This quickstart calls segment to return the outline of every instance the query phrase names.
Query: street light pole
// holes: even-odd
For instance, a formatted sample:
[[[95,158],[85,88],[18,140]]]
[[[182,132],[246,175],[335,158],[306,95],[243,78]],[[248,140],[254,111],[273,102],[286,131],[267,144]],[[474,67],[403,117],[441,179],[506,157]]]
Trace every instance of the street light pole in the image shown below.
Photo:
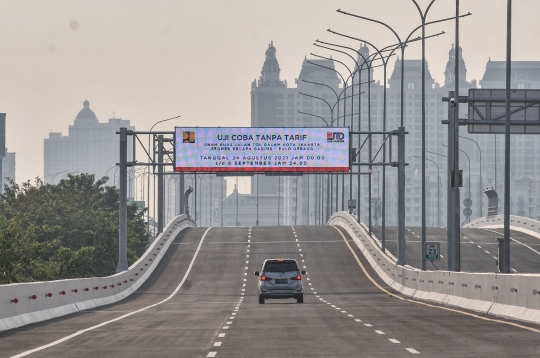
[[[346,95],[347,83],[341,73],[334,68],[329,67],[318,64],[308,61],[307,62],[313,65],[327,69],[333,71],[341,77],[343,84],[343,91],[341,91],[339,95],[336,99],[337,107],[337,116],[336,121],[338,120],[340,111],[340,105],[339,105],[341,94],[344,94],[344,113],[346,113]],[[335,201],[336,205],[336,211],[338,211],[339,201],[339,191],[338,174],[336,174],[336,197]],[[349,71],[350,75],[348,79],[352,77],[352,73],[348,67],[342,62],[334,59],[330,59],[325,57],[316,55],[312,53],[311,55],[332,61],[338,62],[345,66],[345,68]],[[339,122],[336,122],[336,128],[339,124]],[[329,175],[332,177],[332,174]]]
[[[362,41],[372,46],[381,59],[383,63],[383,131],[386,131],[386,98],[387,100],[386,89],[387,65],[390,58],[398,47],[400,45],[392,45],[394,48],[386,58],[382,57],[382,52],[391,46],[383,48],[382,51],[378,50],[374,45],[366,41]],[[386,166],[383,166],[383,180],[382,225],[382,250],[385,251],[385,219],[386,177],[385,173]],[[363,69],[364,64],[368,65],[368,71],[371,72],[371,63],[368,63],[364,57],[357,51],[349,47],[326,43],[326,44],[343,48],[346,48],[354,51],[364,59],[362,65],[357,67],[359,75],[359,91],[361,94],[361,72]],[[359,110],[358,129],[360,132],[360,111],[361,97],[359,97]],[[386,145],[383,146],[383,162],[386,162]],[[350,199],[352,199],[352,174],[351,176],[350,190],[351,194]],[[360,175],[358,175],[358,191],[360,191]],[[342,36],[349,37],[330,30],[327,31]],[[358,40],[362,42],[361,38],[356,40]],[[370,86],[370,82],[368,82],[368,86]],[[360,170],[359,166],[358,170]]]
[[[295,216],[294,223],[296,226],[297,222],[297,208],[298,190],[298,176],[296,177],[295,194]]]
[[[479,171],[480,185],[480,189],[483,189],[482,172],[482,161],[481,150],[479,144],[474,140],[470,138],[460,136],[460,138],[464,139],[469,140],[475,143],[478,148],[479,152]],[[483,197],[480,192],[480,208],[480,212],[479,217],[482,217],[483,207]],[[495,157],[496,159],[496,155],[495,153]]]
[[[452,18],[442,19],[425,23],[425,15],[427,15],[427,10],[423,17],[422,25],[415,28],[408,36],[404,43],[394,29],[385,23],[378,20],[345,12],[338,9],[337,12],[383,25],[391,31],[396,37],[401,48],[401,86],[400,90],[401,94],[400,98],[401,102],[400,117],[400,127],[404,127],[404,60],[405,44],[414,33],[421,27],[424,31],[426,25],[427,25],[454,19],[458,22],[459,17],[468,16],[471,14],[470,13],[460,16],[459,13],[459,9],[457,6],[456,11],[456,16]],[[404,167],[398,167],[398,176],[403,179],[398,180],[398,254],[402,249],[404,252],[405,242],[405,188],[404,175],[400,175],[400,170],[404,170]],[[400,265],[404,264],[404,259],[400,260],[398,256],[398,264]],[[425,33],[423,30],[423,34],[422,38],[425,38]],[[423,156],[425,159],[425,151],[423,151]],[[426,66],[423,62],[422,67]],[[426,181],[424,177],[422,181]],[[426,233],[424,229],[422,233]],[[426,238],[423,236],[424,242]],[[423,246],[421,250],[425,250]],[[430,3],[428,10],[431,5]]]
[[[428,158],[425,159],[428,161],[429,161],[434,164],[437,170],[437,217],[437,226],[441,228],[440,223],[440,175],[439,168],[435,161],[432,160]],[[415,156],[415,158],[420,158],[421,160],[421,157]]]
[[[70,170],[66,170],[64,171],[53,174],[52,179],[52,181],[51,179],[53,186],[54,184],[54,182],[56,175],[67,172]]]
[[[425,32],[426,18],[429,11],[435,0],[431,1],[423,13],[416,0],[412,0],[415,5],[416,6],[422,21],[422,90],[422,99],[421,103],[422,109],[422,209],[421,218],[422,232],[421,236],[422,246],[422,270],[426,270],[426,262],[425,258],[426,254],[426,195],[425,170],[426,152],[425,142],[426,144],[425,135],[425,70]]]
[[[357,70],[361,73],[364,63],[368,68],[368,82],[367,80],[368,88],[368,130],[371,131],[371,75],[372,67],[370,56],[366,59],[359,51],[354,50],[358,55],[362,57],[363,61],[362,65],[360,66],[357,61],[348,54],[346,52],[318,45],[320,47],[346,54],[353,59],[357,66]],[[369,217],[369,235],[372,236],[372,224],[371,226],[372,213],[371,204],[368,205]],[[372,136],[369,134],[369,146],[368,151],[369,161],[372,162]],[[368,185],[368,202],[371,203],[372,180],[370,174]],[[361,90],[361,80],[359,80],[359,118],[360,116],[360,112],[361,94],[363,93]],[[342,207],[344,204],[344,176],[342,176],[342,186],[343,190],[342,195]],[[350,48],[333,44],[328,44],[333,46],[345,48],[351,49]],[[354,73],[350,71],[346,65],[345,67],[351,72],[349,77],[354,77]],[[351,119],[354,107],[353,105],[351,111]],[[357,186],[360,193],[360,185]],[[336,199],[336,211],[337,209],[337,197]],[[345,107],[344,113],[346,113],[346,102]],[[352,182],[352,174],[351,176],[351,184]],[[343,206],[341,210],[345,210]],[[354,103],[354,98],[351,102]],[[352,191],[352,184],[351,186],[351,193]],[[331,32],[333,31],[329,30],[327,31]],[[324,43],[323,42],[316,40],[319,42]],[[344,86],[346,90],[345,82]],[[369,170],[371,170],[370,166]],[[358,178],[360,178],[359,174]],[[354,89],[354,82],[353,87]]]
[[[467,153],[464,151],[460,149],[458,150],[463,153],[467,157],[469,165],[468,168],[469,173],[468,188],[468,196],[469,200],[471,196],[471,189],[470,191],[471,184],[470,186],[471,178],[470,159]],[[441,146],[446,147],[448,146],[443,144],[443,145]],[[470,216],[469,219],[470,221]]]
[[[259,174],[256,174],[256,226],[259,226]]]
[[[503,256],[502,273],[510,273],[510,167],[510,148],[511,142],[510,138],[511,92],[511,40],[512,0],[507,0],[507,30],[506,63],[506,109],[505,132],[505,157],[504,200],[504,228],[503,251]]]
[[[469,165],[468,166],[469,175],[468,186],[468,197],[470,200],[471,196],[471,162],[469,157],[468,154],[464,151],[460,149],[460,153],[461,151],[467,157]],[[468,218],[470,223],[470,215]]]
[[[147,216],[148,230],[150,226],[150,220],[149,222],[150,214],[150,208],[149,210],[150,202],[150,181],[148,178],[147,185],[147,205],[148,209]],[[149,132],[151,132],[156,125],[160,123],[168,121],[174,119],[178,118],[181,116],[178,116],[174,117],[158,121],[153,124]],[[151,133],[148,137],[148,153],[152,153],[154,148],[151,149],[151,142],[150,138],[152,135]],[[155,220],[155,175],[154,177],[154,222]],[[150,165],[148,168],[148,172],[150,175]],[[137,158],[133,158],[134,161]],[[153,162],[153,158],[149,158],[152,160]]]

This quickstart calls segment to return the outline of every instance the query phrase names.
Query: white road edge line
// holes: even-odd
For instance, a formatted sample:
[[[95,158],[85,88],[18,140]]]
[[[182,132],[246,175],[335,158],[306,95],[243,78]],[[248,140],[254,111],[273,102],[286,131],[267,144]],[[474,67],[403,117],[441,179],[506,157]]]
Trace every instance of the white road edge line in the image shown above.
[[[201,247],[204,240],[207,234],[212,227],[209,227],[205,232],[202,237],[190,264],[182,280],[176,288],[168,297],[163,300],[159,302],[129,313],[111,320],[102,323],[74,333],[53,342],[21,353],[10,358],[17,358],[26,356],[31,354],[59,344],[64,342],[84,333],[101,327],[117,321],[148,309],[162,304],[174,297],[184,283],[187,278],[196,259]]]
[[[534,249],[528,245],[523,243],[519,241],[514,238],[511,237],[512,240],[517,243],[525,247],[538,254],[540,254],[540,252]],[[484,229],[484,230],[499,234],[500,235],[504,235],[500,233],[493,230],[488,229]]]

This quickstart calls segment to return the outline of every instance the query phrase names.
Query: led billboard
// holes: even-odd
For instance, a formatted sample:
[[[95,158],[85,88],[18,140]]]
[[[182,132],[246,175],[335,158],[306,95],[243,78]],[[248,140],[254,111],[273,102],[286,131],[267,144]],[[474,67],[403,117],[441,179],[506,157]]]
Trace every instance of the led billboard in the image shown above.
[[[344,172],[349,171],[349,128],[315,128],[311,127],[293,128],[216,127],[209,128],[193,127],[175,127],[175,171],[182,172]]]

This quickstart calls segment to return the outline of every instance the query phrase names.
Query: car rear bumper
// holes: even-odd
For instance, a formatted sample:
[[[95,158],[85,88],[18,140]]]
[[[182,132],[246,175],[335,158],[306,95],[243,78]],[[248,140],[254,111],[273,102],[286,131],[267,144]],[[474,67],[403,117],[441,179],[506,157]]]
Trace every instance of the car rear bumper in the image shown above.
[[[265,298],[267,299],[269,298],[274,299],[297,298],[303,296],[303,292],[293,291],[286,292],[280,291],[282,292],[261,292],[260,295]]]

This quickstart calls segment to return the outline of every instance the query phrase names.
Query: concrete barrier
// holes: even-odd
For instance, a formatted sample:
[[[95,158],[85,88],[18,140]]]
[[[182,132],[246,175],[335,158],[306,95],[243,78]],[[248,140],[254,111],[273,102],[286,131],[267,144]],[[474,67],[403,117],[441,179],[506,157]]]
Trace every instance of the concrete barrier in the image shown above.
[[[536,220],[524,217],[518,216],[510,215],[510,225],[512,230],[523,232],[540,239],[540,222]],[[471,228],[500,229],[504,227],[504,215],[498,215],[488,218],[484,217],[476,219],[469,223],[463,226],[463,228]]]
[[[166,226],[162,234],[158,236],[138,261],[131,265],[128,270],[111,276],[41,282],[23,283],[0,285],[0,331],[6,330],[92,308],[120,301],[136,291],[146,280],[154,270],[178,233],[188,227],[193,227],[197,225],[185,215],[180,215],[171,220]]]
[[[387,253],[383,253],[378,240],[369,236],[366,228],[363,223],[357,223],[356,218],[345,212],[338,212],[331,217],[328,224],[340,227],[347,231],[372,267],[382,280],[395,290],[406,296],[422,300],[465,309],[490,315],[533,323],[540,324],[540,274],[510,274],[439,271],[424,271],[408,266],[397,266],[395,257]],[[514,217],[514,221],[523,229],[530,230],[540,223],[524,218]]]

